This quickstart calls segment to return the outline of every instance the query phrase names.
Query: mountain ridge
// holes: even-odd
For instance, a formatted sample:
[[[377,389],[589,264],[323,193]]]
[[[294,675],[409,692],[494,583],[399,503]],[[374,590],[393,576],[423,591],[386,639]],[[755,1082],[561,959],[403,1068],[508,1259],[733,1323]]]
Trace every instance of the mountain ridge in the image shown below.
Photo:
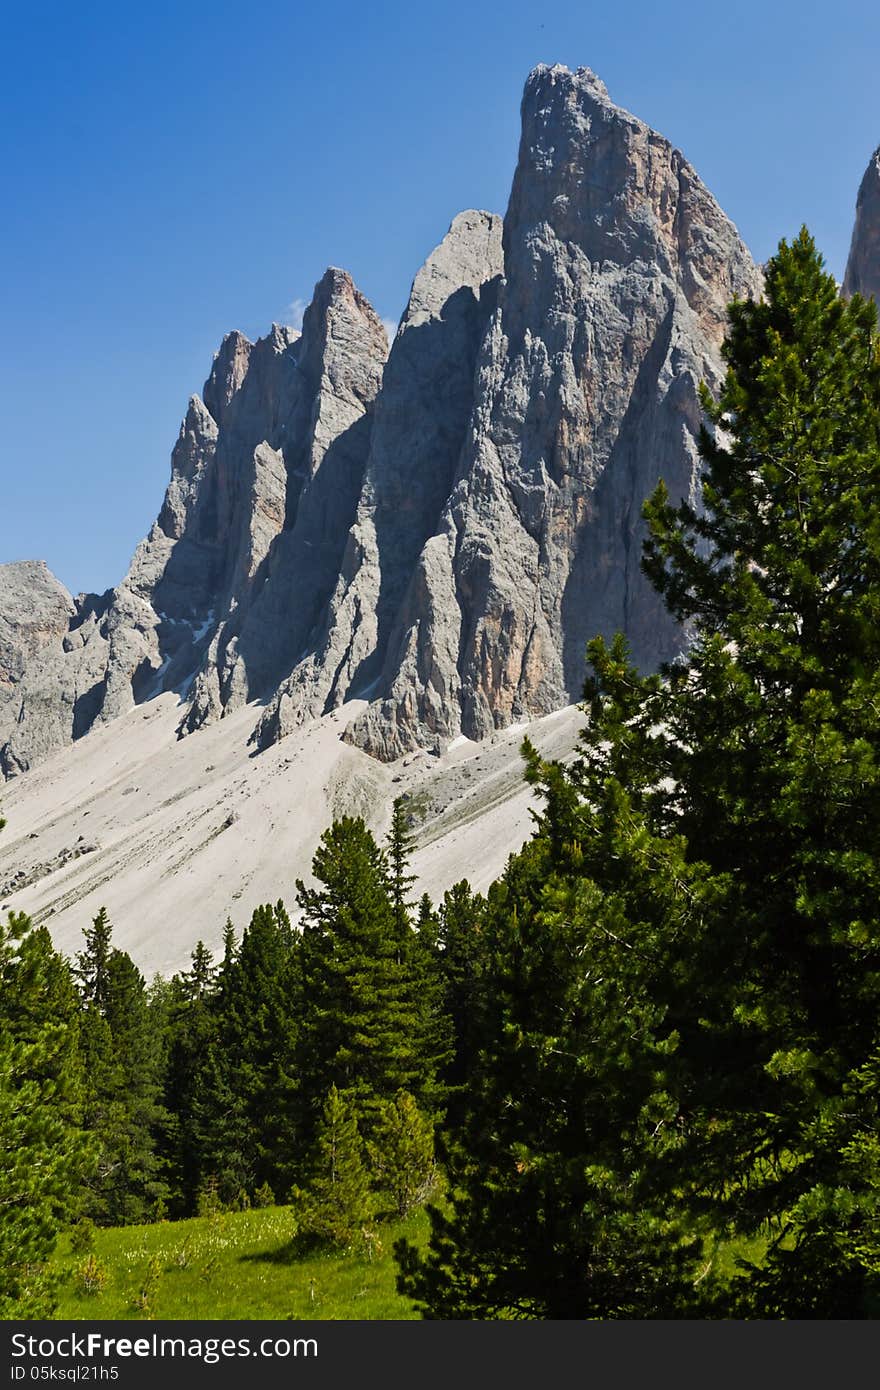
[[[408,303],[390,346],[382,322],[344,269],[327,269],[298,330],[278,325],[253,342],[236,330],[224,336],[200,394],[191,395],[171,458],[171,477],[158,515],[118,586],[101,595],[70,595],[41,561],[0,565],[0,762],[8,827],[0,843],[2,905],[38,913],[64,947],[74,947],[85,916],[107,901],[122,945],[146,968],[177,969],[199,937],[216,944],[226,916],[290,891],[332,816],[359,813],[381,834],[394,796],[408,797],[420,887],[435,893],[463,873],[484,887],[529,833],[531,794],[521,781],[515,747],[524,728],[550,756],[569,757],[576,744],[586,641],[622,628],[643,669],[674,656],[684,639],[640,574],[641,503],[662,475],[673,495],[699,502],[699,381],[719,386],[727,304],[734,294],[760,294],[761,275],[731,222],[672,143],[614,103],[592,70],[539,65],[525,84],[518,162],[505,217],[476,209],[459,213],[414,278]],[[843,293],[880,294],[880,150],[862,180]]]
[[[236,330],[224,336],[201,395],[192,395],[172,457],[171,479],[158,516],[120,584],[104,596],[84,596],[68,630],[22,655],[15,696],[0,703],[0,769],[8,780],[162,690],[179,693],[181,738],[257,700],[253,745],[263,750],[307,721],[366,695],[370,703],[345,729],[344,738],[382,761],[541,716],[579,697],[587,639],[623,628],[643,668],[674,655],[682,640],[640,574],[641,501],[663,475],[674,496],[698,497],[698,380],[719,381],[725,308],[733,293],[759,293],[761,277],[734,227],[682,155],[661,135],[615,104],[591,69],[539,64],[525,84],[519,156],[506,216],[473,210],[459,214],[418,273],[390,351],[381,321],[345,271],[331,267],[319,281],[299,332],[276,325],[255,343]],[[9,585],[0,568],[0,616]]]

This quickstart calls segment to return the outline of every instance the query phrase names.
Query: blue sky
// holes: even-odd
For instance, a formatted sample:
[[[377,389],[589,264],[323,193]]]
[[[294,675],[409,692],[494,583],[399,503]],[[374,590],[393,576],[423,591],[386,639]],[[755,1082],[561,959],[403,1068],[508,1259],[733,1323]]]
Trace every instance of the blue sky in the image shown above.
[[[289,321],[328,263],[346,267],[383,317],[397,320],[416,269],[458,211],[471,205],[504,212],[516,156],[521,88],[530,68],[541,61],[591,66],[605,80],[612,98],[655,126],[684,150],[761,261],[806,221],[836,275],[843,274],[858,183],[880,136],[880,6],[860,0],[827,5],[747,0],[718,4],[599,3],[445,0],[443,4],[279,0],[53,4],[33,0],[26,6],[4,5],[0,124],[7,209],[0,224],[0,293],[3,312],[0,561],[43,557],[71,590],[101,590],[121,580],[133,548],[158,512],[169,471],[169,456],[189,394],[200,389],[222,335],[234,326],[255,337],[276,321]]]

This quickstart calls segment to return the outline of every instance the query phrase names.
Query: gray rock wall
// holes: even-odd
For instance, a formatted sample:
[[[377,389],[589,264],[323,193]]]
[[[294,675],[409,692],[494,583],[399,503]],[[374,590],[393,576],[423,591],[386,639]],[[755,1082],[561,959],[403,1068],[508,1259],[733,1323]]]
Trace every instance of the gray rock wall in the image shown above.
[[[310,625],[334,589],[346,536],[360,495],[369,441],[365,417],[378,388],[387,351],[385,328],[345,272],[330,269],[319,283],[301,334],[278,326],[255,344],[234,332],[224,339],[201,397],[192,397],[172,457],[171,480],[157,521],[136,551],[123,583],[103,597],[83,596],[75,604],[43,566],[0,566],[0,687],[0,768],[6,777],[17,775],[90,730],[164,690],[177,689],[187,698],[181,731],[188,731],[259,694],[270,695],[293,665],[292,650],[308,638]],[[27,629],[20,616],[31,604],[35,615]]]
[[[0,770],[9,777],[161,689],[180,692],[182,735],[258,699],[253,739],[262,748],[353,696],[371,701],[345,737],[381,759],[540,716],[581,697],[588,640],[624,630],[638,665],[648,670],[674,655],[683,639],[641,574],[642,503],[663,476],[673,496],[699,500],[699,381],[717,386],[729,300],[761,293],[761,277],[739,235],[679,150],[613,101],[592,71],[540,66],[525,83],[519,157],[505,219],[480,210],[461,213],[418,273],[390,352],[381,322],[345,272],[331,267],[317,286],[300,334],[278,326],[254,344],[236,332],[225,337],[201,396],[192,396],[172,456],[171,480],[158,517],[117,590],[73,600],[42,566],[0,566]],[[863,179],[844,291],[880,295],[880,150]]]
[[[388,643],[421,550],[438,525],[450,493],[473,406],[475,363],[485,326],[494,305],[502,262],[500,217],[471,210],[459,215],[416,277],[388,359],[374,413],[363,485],[329,602],[321,616],[315,638],[271,702],[259,726],[258,741],[265,747],[306,719],[336,707],[347,697],[368,694],[381,682]]]
[[[520,154],[504,228],[504,277],[479,355],[473,413],[453,490],[436,533],[423,549],[396,624],[383,677],[388,691],[351,727],[349,738],[378,757],[389,758],[418,745],[463,733],[475,739],[514,721],[541,715],[581,697],[586,642],[596,633],[626,632],[639,665],[648,668],[673,655],[681,637],[641,575],[642,503],[662,475],[674,496],[697,496],[698,381],[718,384],[726,305],[733,296],[760,292],[760,276],[738,234],[682,155],[657,133],[611,102],[603,84],[588,70],[540,67],[529,76],[523,100]]]
[[[858,193],[854,229],[843,284],[843,294],[848,295],[859,293],[866,297],[873,297],[880,306],[880,147],[870,160]]]

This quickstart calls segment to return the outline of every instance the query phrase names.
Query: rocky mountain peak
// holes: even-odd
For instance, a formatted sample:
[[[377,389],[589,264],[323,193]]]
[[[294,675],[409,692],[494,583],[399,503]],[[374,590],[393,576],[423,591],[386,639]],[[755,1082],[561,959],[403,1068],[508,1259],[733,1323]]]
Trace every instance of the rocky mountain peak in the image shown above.
[[[526,80],[520,150],[503,232],[503,276],[476,361],[474,405],[446,509],[418,558],[389,643],[383,679],[387,691],[349,729],[350,740],[382,759],[463,733],[472,738],[558,708],[581,696],[587,643],[596,633],[626,632],[638,663],[648,668],[673,655],[682,637],[641,575],[642,503],[662,475],[674,497],[698,498],[699,381],[721,379],[720,347],[729,300],[760,292],[760,276],[731,222],[672,143],[613,103],[591,70],[542,66]]]
[[[351,404],[362,409],[376,396],[388,350],[388,340],[384,325],[368,300],[357,288],[347,271],[330,266],[316,285],[313,298],[304,315],[298,368],[317,390],[323,380],[325,389],[342,392]]]
[[[381,382],[389,347],[383,322],[345,270],[330,266],[316,286],[300,334],[273,343],[274,365],[257,393],[245,451],[239,431],[218,445],[218,456],[230,478],[234,468],[239,482],[227,485],[225,494],[236,497],[238,543],[226,549],[231,559],[214,612],[221,615],[195,679],[180,731],[189,733],[257,696],[269,697],[290,672],[303,648],[312,649],[315,625],[333,592],[362,485],[370,443],[370,413]]]
[[[672,496],[700,504],[700,381],[716,389],[725,369],[720,353],[730,300],[761,294],[762,279],[738,233],[679,149],[615,101],[591,69],[540,64],[525,83],[518,159],[505,217],[474,208],[458,214],[418,271],[390,351],[383,322],[345,270],[332,266],[321,276],[299,331],[277,324],[254,343],[237,331],[223,338],[201,395],[192,395],[172,455],[171,479],[159,516],[115,591],[76,602],[44,570],[0,567],[0,767],[9,777],[131,706],[164,691],[178,692],[182,736],[256,701],[249,736],[263,749],[305,722],[358,699],[360,710],[344,737],[379,760],[496,731],[558,710],[582,696],[587,641],[622,630],[643,670],[674,657],[684,638],[641,573],[642,504],[662,476]],[[880,150],[863,179],[844,291],[880,295]],[[32,591],[33,622],[21,619]]]
[[[847,295],[859,293],[866,297],[873,297],[880,307],[880,147],[873,154],[861,183],[857,198],[855,221],[850,251],[843,283],[843,293]]]
[[[217,425],[221,424],[227,408],[241,386],[247,374],[250,357],[254,345],[240,331],[234,330],[225,336],[215,356],[211,371],[203,391],[204,404]]]
[[[501,242],[503,223],[500,216],[485,211],[465,210],[454,218],[446,234],[418,272],[413,282],[409,299],[402,321],[403,329],[416,327],[442,314],[452,295],[464,288],[479,292],[481,287],[502,271],[503,264]]]
[[[537,64],[528,75],[524,88],[524,101],[536,92],[544,92],[557,88],[567,94],[570,93],[575,83],[583,91],[591,90],[598,101],[611,102],[605,82],[593,70],[586,66],[580,66],[573,70],[562,64]]]
[[[391,348],[372,415],[369,449],[356,513],[347,536],[337,583],[307,647],[261,718],[256,737],[262,747],[275,741],[305,720],[337,707],[346,699],[385,684],[400,610],[422,549],[435,531],[452,488],[474,401],[474,373],[480,343],[495,302],[502,265],[500,217],[470,209],[458,215],[414,279],[409,300]]]
[[[103,600],[90,595],[74,618],[65,609],[60,627],[37,571],[26,582],[41,618],[28,638],[16,620],[21,574],[9,572],[6,586],[10,615],[9,670],[16,673],[16,703],[0,709],[0,766],[7,777],[23,772],[50,752],[163,690],[191,691],[183,728],[193,728],[258,694],[271,693],[292,665],[291,644],[301,644],[318,608],[332,590],[361,487],[370,437],[363,421],[379,387],[388,347],[384,326],[346,272],[332,267],[319,281],[302,332],[278,324],[254,343],[237,330],[223,337],[201,396],[192,395],[172,454],[170,482],[156,523],[137,549],[125,579]]]

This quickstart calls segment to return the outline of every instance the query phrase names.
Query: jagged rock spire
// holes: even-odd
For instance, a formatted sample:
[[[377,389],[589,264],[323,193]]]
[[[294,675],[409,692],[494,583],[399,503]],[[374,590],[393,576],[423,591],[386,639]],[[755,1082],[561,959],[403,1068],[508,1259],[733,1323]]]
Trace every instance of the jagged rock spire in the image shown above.
[[[880,147],[870,160],[858,193],[855,220],[850,251],[843,283],[843,294],[848,295],[859,293],[866,297],[873,297],[880,306]]]

